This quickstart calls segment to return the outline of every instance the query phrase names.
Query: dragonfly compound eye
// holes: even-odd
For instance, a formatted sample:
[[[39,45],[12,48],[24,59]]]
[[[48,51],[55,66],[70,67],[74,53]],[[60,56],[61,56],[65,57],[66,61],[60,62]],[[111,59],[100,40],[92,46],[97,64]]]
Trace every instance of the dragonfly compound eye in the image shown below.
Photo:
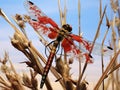
[[[34,3],[30,1],[28,1],[32,6]]]
[[[65,24],[61,27],[70,32],[72,31],[72,27],[68,24]]]

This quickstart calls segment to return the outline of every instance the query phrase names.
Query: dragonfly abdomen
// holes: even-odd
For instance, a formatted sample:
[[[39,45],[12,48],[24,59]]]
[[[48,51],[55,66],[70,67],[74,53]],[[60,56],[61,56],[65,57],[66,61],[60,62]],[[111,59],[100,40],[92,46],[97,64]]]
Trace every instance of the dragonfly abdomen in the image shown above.
[[[56,52],[56,49],[59,43],[58,41],[55,41],[53,45],[52,49],[48,58],[48,60],[44,69],[44,71],[42,76],[41,85],[40,83],[40,88],[42,88],[44,84],[48,73],[52,63],[54,57]]]

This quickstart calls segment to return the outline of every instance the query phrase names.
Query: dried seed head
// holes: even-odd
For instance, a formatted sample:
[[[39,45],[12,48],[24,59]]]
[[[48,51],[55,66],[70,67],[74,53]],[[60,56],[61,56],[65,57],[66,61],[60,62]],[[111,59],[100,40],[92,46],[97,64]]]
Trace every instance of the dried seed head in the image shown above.
[[[32,87],[31,81],[29,77],[24,73],[23,72],[23,77],[22,78],[24,85],[28,87]]]
[[[6,52],[5,52],[3,61],[2,59],[0,59],[0,63],[4,64],[5,65],[9,59],[8,53]]]
[[[115,17],[117,18],[115,18],[115,23],[117,27],[120,27],[120,18]]]
[[[15,18],[17,21],[22,20],[22,16],[18,14],[17,15],[16,13]]]
[[[69,58],[69,64],[73,64],[73,58]]]
[[[14,17],[16,21],[20,28],[25,28],[24,20],[23,20],[21,15],[18,14],[17,13],[15,17]]]
[[[22,21],[18,21],[18,25],[22,28],[26,28],[25,27],[24,21],[20,20]]]
[[[71,80],[67,79],[65,79],[65,84],[66,90],[74,90],[73,84],[72,84]]]
[[[85,80],[83,80],[80,84],[79,86],[80,90],[87,90],[87,85],[89,85],[89,83]]]
[[[24,22],[28,22],[30,20],[30,16],[26,15],[24,15]]]
[[[119,5],[118,0],[110,0],[111,7],[115,13],[116,13],[116,12],[118,9]]]
[[[13,38],[11,38],[11,42],[14,47],[21,51],[25,50],[28,46],[28,42],[26,38],[20,33],[19,32],[15,32]]]
[[[38,84],[38,82],[36,78],[32,78],[32,85],[34,89],[35,90],[37,90]]]
[[[61,58],[57,58],[56,63],[56,69],[58,73],[62,74],[63,72],[63,66],[64,64]]]
[[[4,65],[0,65],[2,66],[0,67],[2,72],[4,73],[9,72],[9,67],[3,64]]]
[[[106,14],[106,25],[108,28],[109,29],[111,25],[107,16]]]

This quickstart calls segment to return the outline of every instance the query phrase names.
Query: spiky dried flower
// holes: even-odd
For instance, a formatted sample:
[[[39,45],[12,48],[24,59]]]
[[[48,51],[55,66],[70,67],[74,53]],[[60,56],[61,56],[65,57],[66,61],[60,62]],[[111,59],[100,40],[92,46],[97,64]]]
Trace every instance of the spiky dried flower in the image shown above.
[[[28,22],[30,20],[30,16],[26,15],[24,15],[23,18],[24,18],[24,22]]]
[[[22,16],[18,14],[15,15],[16,20],[22,20]]]
[[[117,18],[115,18],[115,23],[117,27],[120,27],[120,18],[115,17]]]
[[[119,5],[119,4],[118,0],[110,0],[111,7],[115,13],[117,12]]]
[[[64,62],[63,61],[61,58],[57,58],[56,63],[56,69],[58,72],[59,73],[64,77],[68,77],[69,75],[70,68],[68,64]]]
[[[73,64],[74,59],[73,58],[69,58],[69,64]]]
[[[0,68],[3,73],[9,72],[10,68],[7,66],[3,64],[3,66],[2,64]]]
[[[3,73],[9,72],[10,68],[10,66],[9,68],[6,64],[9,59],[8,53],[6,52],[5,51],[4,58],[2,59],[0,59],[0,63],[2,64],[0,68]]]
[[[24,85],[30,88],[32,87],[31,82],[31,80],[29,76],[25,73],[23,73],[23,78],[22,76],[23,84]]]
[[[21,51],[25,50],[28,46],[28,41],[26,39],[21,33],[15,32],[13,38],[11,38],[11,42],[14,47]]]
[[[109,20],[106,14],[106,25],[108,28],[109,29],[111,25]]]
[[[2,59],[4,60],[0,59],[0,63],[5,64],[6,64],[9,59],[8,53],[6,51],[4,54],[4,59]]]
[[[33,90],[38,90],[38,82],[36,78],[35,79],[36,73],[37,72],[33,72],[30,68],[30,73],[31,77],[30,77],[26,74],[24,73],[22,78],[23,80],[23,85],[25,85],[27,87],[32,89]]]
[[[16,13],[15,18],[17,23],[20,27],[21,28],[25,28],[25,24],[23,19],[21,15],[17,14]]]

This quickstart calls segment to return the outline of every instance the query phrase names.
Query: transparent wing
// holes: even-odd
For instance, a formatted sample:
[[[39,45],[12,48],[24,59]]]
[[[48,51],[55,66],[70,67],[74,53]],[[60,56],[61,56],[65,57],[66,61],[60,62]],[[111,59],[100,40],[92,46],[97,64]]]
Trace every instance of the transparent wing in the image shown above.
[[[108,56],[112,55],[114,51],[113,48],[109,47],[111,46],[103,45],[103,49],[101,48],[102,46],[100,43],[95,43],[93,49],[92,54],[99,55],[101,55],[101,52],[103,52],[104,56]],[[91,41],[88,41],[92,46],[93,42]]]
[[[30,1],[26,1],[24,5],[29,14],[31,19],[29,20],[29,24],[37,31],[39,31],[41,35],[46,35],[51,39],[55,38],[57,35],[57,31],[55,30],[59,30],[59,28],[57,24],[50,18],[45,15],[34,3]]]
[[[102,46],[100,43],[95,43],[92,51],[92,54],[97,55],[101,55],[102,51],[104,55],[105,56],[109,56],[113,54],[113,48],[109,47],[111,46],[103,45],[103,49]],[[86,47],[89,47],[89,51],[90,50],[93,43],[92,41],[89,41],[85,39],[82,39],[85,41],[90,45]],[[84,46],[82,43],[80,47],[81,51],[85,52],[86,50],[85,46]]]
[[[72,39],[73,39],[78,42],[80,43],[80,47],[81,51],[86,52],[86,51],[90,51],[93,43],[92,41],[89,41],[77,35],[71,34]],[[107,56],[113,54],[113,50],[110,46],[104,45],[103,44],[103,49],[101,50],[102,45],[98,43],[95,43],[92,51],[92,54],[101,55],[101,53],[102,51],[104,55]]]

